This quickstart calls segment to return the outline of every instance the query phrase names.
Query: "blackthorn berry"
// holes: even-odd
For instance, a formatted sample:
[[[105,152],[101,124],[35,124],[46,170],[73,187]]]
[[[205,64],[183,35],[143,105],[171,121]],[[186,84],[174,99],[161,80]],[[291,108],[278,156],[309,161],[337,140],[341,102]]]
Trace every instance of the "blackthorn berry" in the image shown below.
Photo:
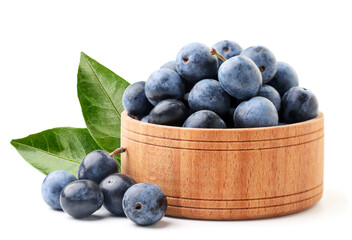
[[[176,61],[170,61],[168,62],[167,62],[160,67],[160,69],[169,69],[176,72]]]
[[[179,52],[176,59],[176,65],[177,71],[185,80],[190,82],[190,83],[194,84],[203,79],[210,78],[212,79],[216,77],[218,66],[218,62],[217,57],[210,54],[210,49],[203,44],[199,43],[192,43],[183,47]]]
[[[145,83],[144,81],[140,81],[128,86],[123,95],[122,101],[125,109],[129,114],[138,118],[140,118],[146,115],[150,112],[153,107],[146,97],[145,92]]]
[[[286,123],[293,123],[300,122],[315,118],[318,113],[318,101],[316,97],[310,90],[300,87],[292,87],[285,93],[282,99],[281,106],[280,116],[280,120]]]
[[[95,150],[87,155],[82,161],[78,169],[78,179],[88,179],[98,184],[106,177],[111,174],[119,172],[118,171],[118,164],[114,157],[110,156],[108,152],[101,150]]]
[[[291,88],[297,86],[298,86],[299,82],[297,74],[293,68],[288,64],[283,62],[278,62],[278,66],[277,71],[274,77],[268,84],[275,88],[279,93],[281,97]]]
[[[155,106],[156,105],[163,100],[168,99],[181,99],[185,92],[184,84],[180,76],[174,71],[167,69],[159,69],[151,74],[146,83],[145,88],[145,92],[146,96],[151,103]]]
[[[220,67],[218,75],[220,83],[224,90],[233,97],[239,100],[245,100],[250,98],[256,95],[260,88],[262,84],[262,77],[260,72],[258,68],[252,60],[244,56],[239,55],[231,58],[223,63]]]
[[[263,83],[266,83],[270,81],[274,76],[277,70],[277,64],[276,59],[274,55],[270,50],[265,47],[261,46],[254,46],[246,49],[242,51],[240,55],[248,57],[253,60],[258,67],[262,75],[262,79]]]
[[[177,72],[176,67],[176,61],[170,61],[168,62],[163,65],[162,65],[160,69],[167,69],[172,70],[176,72]],[[194,84],[189,82],[189,81],[184,80],[181,76],[180,76],[184,84],[185,90],[185,92],[188,92],[193,88]]]
[[[221,55],[227,59],[231,59],[230,58],[238,55],[241,53],[242,49],[236,42],[228,40],[222,40],[213,45],[213,48],[218,51]],[[219,65],[220,66],[223,62],[221,59],[218,59]]]
[[[220,115],[225,113],[230,106],[231,102],[230,96],[225,92],[218,81],[210,79],[205,79],[200,81],[194,86],[189,95],[188,99],[188,103],[191,108],[196,111],[203,110],[210,110]]]
[[[278,112],[280,110],[281,104],[281,99],[280,95],[275,88],[274,88],[269,85],[263,85],[260,89],[258,93],[258,96],[261,96],[266,98],[270,100],[275,106]]]
[[[63,210],[71,216],[75,218],[84,218],[89,216],[99,209],[100,209],[103,204],[103,194],[100,189],[98,185],[92,181],[88,180],[78,180],[73,182],[72,182],[65,187],[62,191],[60,197],[60,202]]]
[[[233,118],[235,128],[243,128],[264,127],[274,126],[278,125],[278,113],[274,105],[271,101],[266,98],[262,97],[255,97],[247,101],[242,102],[235,110]]]
[[[63,170],[56,170],[47,175],[44,180],[42,184],[42,190],[41,188],[43,198],[46,203],[52,208],[55,209],[60,210],[62,209],[60,203],[60,194],[63,188],[68,184],[76,180],[77,180],[75,176],[67,171]]]
[[[190,128],[226,128],[226,124],[225,123],[215,112],[208,110],[201,110],[194,113],[186,119],[186,120],[183,125],[183,127]]]
[[[145,226],[153,224],[159,221],[165,214],[167,207],[167,200],[165,195],[163,191],[159,187],[154,184],[148,183],[140,183],[134,185],[127,190],[123,198],[123,208],[124,212],[128,218],[137,224]]]
[[[118,173],[117,173],[110,175],[101,181],[100,185],[99,186],[104,196],[104,207],[110,212],[114,214],[119,216],[123,216],[124,214],[122,206],[122,200],[125,193],[132,185],[136,184],[136,183],[130,176]]]
[[[177,126],[182,126],[183,123],[187,117],[187,109],[183,103],[181,101],[173,99],[168,99],[161,102],[153,108],[154,109],[150,112],[148,122],[151,123],[164,125]]]

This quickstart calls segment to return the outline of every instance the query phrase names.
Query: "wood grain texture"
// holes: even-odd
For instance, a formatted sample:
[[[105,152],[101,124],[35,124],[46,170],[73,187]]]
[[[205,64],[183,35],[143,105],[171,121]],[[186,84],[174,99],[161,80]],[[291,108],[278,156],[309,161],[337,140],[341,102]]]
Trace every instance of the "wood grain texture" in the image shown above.
[[[302,123],[266,128],[238,129],[192,129],[164,126],[144,123],[131,118],[124,112],[122,116],[122,146],[127,147],[127,152],[122,155],[122,172],[131,176],[138,182],[151,182],[157,184],[166,194],[168,198],[167,216],[203,219],[248,219],[278,216],[300,211],[313,205],[322,197],[323,183],[324,137],[324,120],[322,112],[316,118]]]

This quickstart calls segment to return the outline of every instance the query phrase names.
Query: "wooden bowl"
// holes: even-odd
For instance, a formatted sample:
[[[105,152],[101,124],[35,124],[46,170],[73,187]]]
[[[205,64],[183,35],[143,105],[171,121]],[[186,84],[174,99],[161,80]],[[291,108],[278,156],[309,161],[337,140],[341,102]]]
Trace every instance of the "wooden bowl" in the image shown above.
[[[128,174],[138,182],[150,182],[158,185],[167,194],[168,206],[166,214],[170,216],[199,219],[216,219],[220,220],[265,218],[289,214],[307,209],[319,201],[322,196],[323,186],[324,134],[324,120],[322,112],[314,119],[300,123],[274,127],[243,129],[195,129],[165,126],[146,123],[133,119],[125,111],[122,115],[122,146],[127,147],[127,152],[122,155],[122,173]]]

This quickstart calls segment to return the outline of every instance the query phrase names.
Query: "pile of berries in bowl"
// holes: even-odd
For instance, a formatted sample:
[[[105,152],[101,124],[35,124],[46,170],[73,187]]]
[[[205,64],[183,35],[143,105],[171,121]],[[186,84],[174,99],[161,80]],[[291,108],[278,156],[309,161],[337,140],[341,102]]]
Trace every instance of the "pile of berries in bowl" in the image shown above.
[[[183,47],[178,53],[175,61],[168,62],[151,74],[147,80],[134,83],[125,90],[123,97],[123,105],[129,116],[142,121],[155,124],[193,128],[244,128],[267,127],[302,122],[316,117],[318,113],[318,102],[316,96],[309,90],[298,86],[298,78],[294,69],[285,62],[277,62],[273,53],[264,46],[254,46],[243,50],[236,42],[224,40],[215,44],[211,49],[200,43],[192,43]]]

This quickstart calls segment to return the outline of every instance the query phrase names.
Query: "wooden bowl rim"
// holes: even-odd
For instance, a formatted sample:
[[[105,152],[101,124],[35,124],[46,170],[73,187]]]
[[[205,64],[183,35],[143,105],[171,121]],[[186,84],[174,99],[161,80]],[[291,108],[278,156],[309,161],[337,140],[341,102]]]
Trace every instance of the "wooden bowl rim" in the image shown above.
[[[322,112],[318,112],[318,116],[314,118],[306,121],[290,124],[267,127],[247,128],[227,128],[223,129],[209,128],[187,128],[175,126],[162,125],[150,123],[143,122],[139,120],[133,118],[128,115],[126,111],[121,112],[130,122],[134,122],[135,124],[139,124],[151,126],[165,129],[166,130],[178,130],[185,131],[183,130],[190,131],[239,131],[243,132],[246,131],[251,132],[249,131],[254,131],[256,132],[261,130],[270,129],[280,129],[309,124],[316,122],[324,118],[324,114]]]
[[[209,140],[209,138],[216,136],[216,137],[210,141],[227,140],[235,141],[242,140],[269,140],[273,139],[294,137],[298,136],[305,135],[323,130],[324,114],[320,111],[316,117],[307,121],[291,124],[270,127],[250,128],[238,128],[216,129],[192,128],[187,128],[154,124],[142,122],[129,116],[126,111],[123,111],[121,116],[122,118],[122,128],[129,131],[139,134],[157,137],[161,137],[167,139],[190,139],[191,135],[195,141]]]

